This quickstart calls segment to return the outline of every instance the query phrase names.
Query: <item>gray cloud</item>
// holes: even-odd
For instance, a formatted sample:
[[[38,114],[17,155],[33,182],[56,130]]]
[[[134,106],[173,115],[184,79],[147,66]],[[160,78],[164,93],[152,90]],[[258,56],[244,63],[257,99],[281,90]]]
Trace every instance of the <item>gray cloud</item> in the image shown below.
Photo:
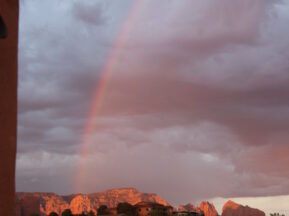
[[[75,2],[73,8],[73,13],[76,17],[78,19],[86,23],[97,26],[103,24],[105,20],[105,19],[103,16],[103,12],[100,4],[95,3],[93,4],[88,4],[88,2]]]
[[[286,180],[289,176],[286,166],[288,151],[289,111],[288,62],[289,52],[287,3],[283,2],[238,0],[233,3],[228,0],[204,2],[200,1],[146,1],[135,18],[134,23],[124,42],[104,95],[100,112],[95,120],[96,126],[85,156],[79,153],[95,92],[100,85],[103,69],[112,51],[132,6],[132,1],[102,3],[98,1],[77,1],[68,3],[55,0],[48,3],[29,1],[22,3],[20,26],[19,81],[19,110],[17,174],[17,191],[39,190],[66,193],[76,192],[74,178],[79,169],[79,161],[83,162],[83,192],[97,191],[112,187],[134,186],[144,191],[159,193],[171,203],[184,202],[219,196],[271,195],[289,192]]]

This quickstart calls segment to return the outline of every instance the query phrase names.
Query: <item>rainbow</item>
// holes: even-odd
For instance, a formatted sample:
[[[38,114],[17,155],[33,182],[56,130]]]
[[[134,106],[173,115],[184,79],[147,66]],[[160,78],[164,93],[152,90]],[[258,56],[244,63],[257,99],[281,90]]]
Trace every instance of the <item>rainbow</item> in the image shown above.
[[[80,148],[80,157],[77,170],[76,184],[75,188],[77,192],[81,192],[83,187],[86,172],[85,171],[85,166],[81,158],[88,156],[88,151],[91,141],[93,135],[95,131],[96,119],[101,109],[103,102],[104,96],[113,72],[121,53],[121,51],[130,32],[136,21],[138,15],[143,4],[144,0],[134,0],[129,14],[124,23],[121,31],[115,43],[115,45],[104,66],[101,72],[101,78],[97,87],[94,94],[93,99],[85,129]]]

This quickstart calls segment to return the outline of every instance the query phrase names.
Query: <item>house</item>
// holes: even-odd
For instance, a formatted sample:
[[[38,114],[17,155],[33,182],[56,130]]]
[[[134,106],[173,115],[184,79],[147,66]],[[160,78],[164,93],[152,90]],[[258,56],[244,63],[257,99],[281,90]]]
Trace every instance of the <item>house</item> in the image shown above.
[[[151,216],[155,214],[156,215],[172,216],[173,211],[173,207],[171,206],[164,206],[164,205],[152,202],[146,202],[142,201],[134,205],[136,213],[136,216]]]

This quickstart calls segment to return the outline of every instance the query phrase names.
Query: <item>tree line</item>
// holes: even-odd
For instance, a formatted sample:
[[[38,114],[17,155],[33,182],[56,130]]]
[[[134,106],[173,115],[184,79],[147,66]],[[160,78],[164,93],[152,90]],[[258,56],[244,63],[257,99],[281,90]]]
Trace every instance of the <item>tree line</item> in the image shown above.
[[[132,205],[126,202],[122,203],[119,203],[117,206],[117,214],[124,214],[128,216],[134,216],[135,214],[135,207]],[[91,209],[88,213],[83,212],[80,214],[73,214],[71,210],[70,209],[66,209],[59,215],[59,214],[55,212],[51,212],[48,216],[97,216],[96,215]],[[97,210],[97,215],[106,215],[110,215],[111,213],[109,209],[106,205],[101,205]],[[38,214],[33,214],[30,214],[30,216],[41,216]]]

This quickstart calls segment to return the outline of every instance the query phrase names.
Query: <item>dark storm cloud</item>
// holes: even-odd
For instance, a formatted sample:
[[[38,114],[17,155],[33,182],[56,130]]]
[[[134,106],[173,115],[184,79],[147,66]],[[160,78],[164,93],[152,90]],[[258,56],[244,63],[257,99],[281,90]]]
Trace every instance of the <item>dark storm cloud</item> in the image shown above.
[[[83,191],[87,192],[103,190],[112,187],[134,186],[144,191],[158,192],[173,203],[183,202],[216,196],[267,195],[288,193],[288,184],[285,180],[289,175],[286,168],[289,136],[288,58],[289,52],[287,5],[278,1],[247,0],[197,1],[146,1],[138,14],[121,50],[104,95],[99,115],[95,120],[96,126],[86,158],[79,154],[87,119],[96,89],[100,85],[102,69],[113,49],[133,2],[129,1],[103,3],[98,1],[76,1],[69,3],[54,1],[43,3],[28,1],[22,6],[20,44],[19,117],[19,131],[17,185],[18,190],[32,190],[36,184],[38,190],[51,190],[62,193],[75,192],[72,184],[64,180],[66,176],[71,179],[77,166],[77,161],[83,160],[87,171]],[[47,183],[46,179],[53,179],[56,175],[64,181]],[[209,184],[202,184],[206,178]],[[50,172],[42,172],[45,167]]]
[[[130,79],[126,80],[122,79],[119,87],[116,80],[114,83],[116,100],[109,99],[102,113],[119,113],[126,114],[130,113],[135,114],[168,112],[179,117],[173,122],[167,122],[170,124],[191,124],[191,123],[205,120],[209,121],[213,121],[227,126],[240,136],[246,143],[254,145],[261,144],[265,144],[269,141],[271,136],[278,136],[278,133],[285,135],[289,128],[288,119],[288,110],[289,100],[288,96],[285,92],[289,92],[287,76],[283,76],[283,81],[273,86],[267,85],[259,87],[242,89],[233,89],[224,87],[199,85],[194,83],[189,83],[185,81],[176,81],[159,78],[153,76],[149,79],[134,79],[135,84],[131,84]],[[113,92],[110,97],[108,93],[108,98],[113,97]],[[133,94],[129,94],[133,88]],[[148,101],[148,103],[143,103],[143,101]],[[166,118],[162,121],[170,120]],[[121,87],[122,92],[118,91]],[[118,104],[109,104],[114,102]]]
[[[28,1],[22,4],[20,41],[19,76],[19,137],[18,152],[38,151],[40,149],[55,152],[75,153],[78,150],[73,147],[79,145],[80,135],[83,131],[92,95],[99,78],[99,71],[102,66],[101,63],[107,52],[103,45],[109,38],[92,43],[84,39],[93,38],[96,40],[100,37],[96,30],[91,30],[88,36],[81,23],[75,22],[75,19],[81,19],[81,17],[75,17],[75,11],[80,6],[80,13],[83,9],[84,5],[79,3],[71,4],[65,4],[58,1],[52,1],[48,4],[44,3],[35,3]],[[54,16],[46,15],[41,16],[38,11],[45,8],[44,13],[53,11]],[[98,55],[88,56],[96,49],[103,51]],[[102,17],[100,7],[96,16]],[[70,146],[75,149],[71,152]],[[38,22],[34,21],[38,18]]]
[[[279,180],[270,176],[269,169],[262,169],[254,164],[262,164],[262,160],[272,151],[267,146],[273,146],[278,149],[288,150],[289,115],[288,110],[288,65],[287,61],[289,54],[286,48],[289,42],[283,37],[289,33],[281,29],[285,27],[280,20],[289,18],[283,14],[276,15],[272,8],[281,6],[272,6],[270,2],[256,1],[252,5],[250,1],[242,1],[231,4],[210,5],[205,8],[206,15],[200,17],[198,25],[191,25],[195,19],[193,15],[174,26],[164,25],[165,20],[155,18],[149,21],[140,19],[141,25],[151,27],[151,31],[141,31],[138,26],[135,34],[128,43],[128,49],[122,52],[123,58],[115,75],[102,111],[104,115],[139,115],[154,116],[154,121],[138,121],[135,126],[146,130],[148,134],[161,127],[168,131],[162,135],[174,150],[185,152],[206,152],[222,158],[227,158],[241,175],[245,174],[248,178],[240,178],[239,185],[247,183],[250,189],[242,192],[236,188],[232,194],[241,195],[264,195],[284,193],[285,185],[274,192],[272,185],[289,177],[278,162],[272,164],[271,168],[280,176]],[[208,127],[202,127],[195,134],[193,127],[189,133],[191,125],[202,125],[209,121]],[[259,189],[254,190],[255,182],[260,181]],[[263,152],[261,159],[256,156],[257,152]],[[179,130],[175,125],[187,127]],[[212,8],[217,9],[211,13],[207,13]],[[185,18],[185,9],[181,12]],[[219,128],[226,128],[224,132]],[[247,167],[255,167],[253,170]]]

